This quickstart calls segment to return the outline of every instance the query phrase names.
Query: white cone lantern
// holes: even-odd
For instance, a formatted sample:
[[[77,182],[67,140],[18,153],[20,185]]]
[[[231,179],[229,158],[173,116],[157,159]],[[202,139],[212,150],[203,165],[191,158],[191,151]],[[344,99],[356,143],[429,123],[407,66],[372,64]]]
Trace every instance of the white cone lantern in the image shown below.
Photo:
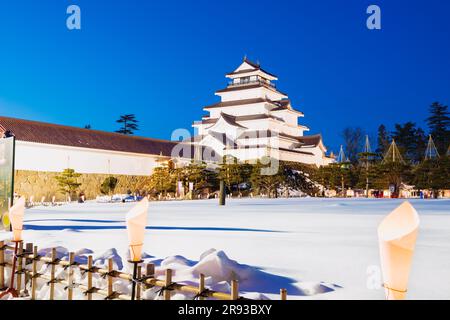
[[[147,198],[144,198],[127,213],[126,218],[126,223],[128,234],[130,253],[130,260],[136,262],[141,260],[142,250],[144,239],[148,208],[149,203]]]
[[[419,217],[415,209],[410,203],[406,201],[389,214],[381,223],[378,228],[378,233],[381,263],[385,290],[387,300],[401,300],[406,297],[407,287],[419,226]]]
[[[13,241],[22,241],[23,221],[25,209],[25,197],[21,197],[9,210],[9,216],[12,227],[13,233]]]

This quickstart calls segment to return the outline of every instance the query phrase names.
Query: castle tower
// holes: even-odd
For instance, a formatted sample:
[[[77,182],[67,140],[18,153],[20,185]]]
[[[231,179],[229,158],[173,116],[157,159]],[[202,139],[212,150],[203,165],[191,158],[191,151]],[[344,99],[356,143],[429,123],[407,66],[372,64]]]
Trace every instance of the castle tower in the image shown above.
[[[224,76],[229,80],[226,88],[216,91],[215,94],[220,97],[220,102],[204,107],[203,110],[209,113],[199,121],[194,122],[193,127],[198,131],[193,143],[211,148],[221,157],[228,155],[235,157],[242,161],[254,160],[259,159],[267,155],[267,150],[270,150],[270,156],[282,160],[313,164],[318,166],[330,163],[334,160],[326,155],[326,149],[323,144],[321,135],[304,136],[309,128],[299,123],[299,118],[305,116],[302,112],[295,110],[286,94],[278,90],[274,82],[278,80],[277,76],[261,68],[261,66],[244,58],[241,64],[233,71]]]

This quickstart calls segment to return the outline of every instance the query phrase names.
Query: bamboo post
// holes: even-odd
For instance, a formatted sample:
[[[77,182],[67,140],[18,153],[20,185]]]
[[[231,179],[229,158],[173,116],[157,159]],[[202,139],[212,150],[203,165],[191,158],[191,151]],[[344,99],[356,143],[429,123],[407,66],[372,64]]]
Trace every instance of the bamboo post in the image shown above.
[[[141,294],[141,285],[139,282],[136,288],[136,300],[140,300]],[[137,279],[139,279],[141,278],[142,268],[140,265],[137,268]]]
[[[23,259],[22,257],[23,253],[23,241],[19,242],[18,254],[17,265],[17,275],[16,279],[17,287],[17,293],[20,297],[20,293],[22,285],[22,281]]]
[[[31,295],[31,299],[34,300],[36,299],[36,295],[37,275],[37,262],[38,250],[37,246],[34,246],[33,251],[32,273],[31,290],[32,294]]]
[[[5,269],[4,262],[5,264],[4,245],[4,241],[0,241],[0,289],[6,288],[5,287],[5,282],[4,278],[5,274]]]
[[[146,265],[146,277],[150,277],[150,276],[154,277],[155,269],[155,265],[151,263],[150,263]]]
[[[92,300],[92,292],[91,294],[93,280],[92,279],[92,273],[90,270],[92,269],[93,263],[93,258],[92,256],[88,256],[88,267],[87,276],[88,280],[87,283],[88,291],[87,296],[87,300]]]
[[[24,295],[28,296],[28,292],[27,285],[30,280],[30,274],[29,272],[25,272],[24,278],[25,276],[24,291]],[[28,243],[26,244],[26,248],[25,250],[27,255],[31,254],[33,250],[33,245],[32,243]],[[26,258],[25,261],[25,267],[26,269],[28,265],[32,263],[32,260],[28,258]]]
[[[73,264],[75,259],[75,255],[74,252],[70,252],[69,255],[69,260],[68,279],[68,297],[67,295],[68,300],[72,300],[73,298],[73,274],[74,276]]]
[[[170,269],[166,269],[165,278],[165,286],[168,287],[172,282],[172,270]],[[164,296],[164,300],[170,300],[171,296],[171,294],[170,290],[164,290],[163,294]]]
[[[155,267],[154,264],[150,263],[148,264],[146,264],[146,269],[145,274],[146,278],[152,277],[153,279],[155,271]],[[142,292],[144,292],[147,288],[147,287],[144,280],[144,283],[142,285]]]
[[[239,287],[238,280],[232,280],[231,283],[231,300],[237,300],[239,296]]]
[[[50,295],[49,300],[54,300],[55,286],[55,279],[56,263],[55,265],[56,257],[56,248],[52,248],[51,253],[52,264],[51,265],[50,287]]]
[[[199,295],[205,290],[205,278],[204,274],[200,274],[199,277]],[[204,297],[200,296],[199,296],[199,300],[204,300]]]
[[[113,277],[111,274],[113,270],[113,260],[114,259],[110,258],[108,260],[108,272],[109,274],[107,278],[107,291],[108,297],[111,297],[113,293]]]
[[[280,292],[281,300],[287,300],[287,290],[285,289],[280,289]]]

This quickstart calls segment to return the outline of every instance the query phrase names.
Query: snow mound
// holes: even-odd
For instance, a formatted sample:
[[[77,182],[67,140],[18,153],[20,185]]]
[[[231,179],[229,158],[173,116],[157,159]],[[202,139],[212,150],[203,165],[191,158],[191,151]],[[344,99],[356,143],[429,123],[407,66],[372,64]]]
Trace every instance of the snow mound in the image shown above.
[[[253,293],[247,293],[243,295],[246,298],[253,300],[270,300],[267,296],[261,293],[251,292]]]
[[[123,268],[123,264],[121,256],[120,256],[115,248],[111,248],[107,250],[107,251],[100,255],[95,258],[93,262],[94,265],[100,267],[107,267],[108,261],[108,259],[112,258],[113,260],[113,268],[116,270],[122,270]]]
[[[64,247],[60,246],[56,246],[58,247],[55,247],[56,251],[56,258],[58,259],[62,259],[68,256],[68,250]],[[52,248],[46,248],[38,251],[38,255],[40,256],[51,257]]]
[[[208,255],[217,251],[216,249],[212,248],[208,250],[207,250],[200,255],[200,260],[201,260],[207,256]]]
[[[176,268],[190,266],[192,265],[192,262],[184,257],[179,255],[175,255],[177,256],[172,256],[168,257],[163,260],[162,260],[160,265],[163,267],[170,268]]]
[[[248,279],[251,279],[254,274],[254,268],[244,265],[239,264],[235,260],[231,260],[224,252],[220,250],[211,249],[201,254],[201,259],[198,263],[191,267],[189,271],[197,277],[201,274],[205,274],[212,278],[212,282],[219,282],[224,281],[229,282],[232,280],[237,280],[242,282]]]
[[[315,282],[302,282],[297,284],[298,287],[304,296],[310,296],[330,292],[335,290],[334,286],[329,284],[326,284],[322,282],[319,283]]]

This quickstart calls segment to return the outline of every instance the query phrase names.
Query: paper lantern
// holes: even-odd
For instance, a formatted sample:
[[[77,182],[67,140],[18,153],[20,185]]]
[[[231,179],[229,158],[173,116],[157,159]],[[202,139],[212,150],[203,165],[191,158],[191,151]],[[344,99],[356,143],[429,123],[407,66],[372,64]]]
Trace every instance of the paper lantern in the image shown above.
[[[9,210],[9,218],[11,222],[13,233],[13,240],[16,241],[22,241],[23,222],[25,207],[25,197],[21,197]]]
[[[400,300],[405,298],[406,294],[409,275],[418,232],[419,222],[419,217],[415,209],[410,203],[406,201],[389,214],[381,223],[378,228],[378,233],[381,263],[385,290],[387,300]]]
[[[127,227],[129,244],[131,261],[140,261],[141,259],[142,250],[145,232],[145,228],[147,221],[147,217],[148,207],[149,203],[147,197],[142,200],[129,211],[126,216],[126,225]]]

